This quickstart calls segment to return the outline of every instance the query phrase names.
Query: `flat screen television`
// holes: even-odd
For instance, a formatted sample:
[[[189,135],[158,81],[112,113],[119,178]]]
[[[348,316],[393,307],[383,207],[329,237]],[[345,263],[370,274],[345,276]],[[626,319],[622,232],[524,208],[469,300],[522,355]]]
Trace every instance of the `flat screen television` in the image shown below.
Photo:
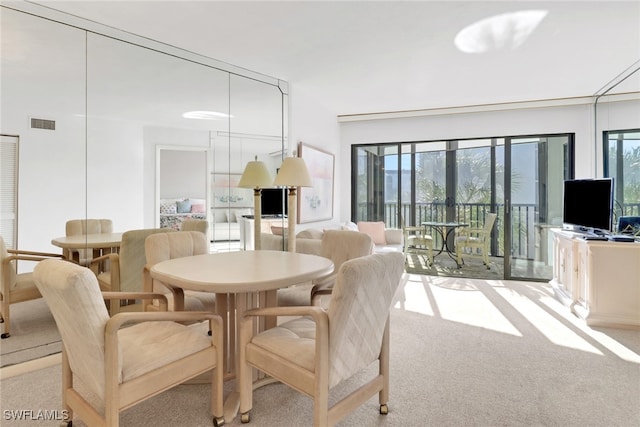
[[[262,216],[283,216],[287,215],[288,210],[287,195],[286,190],[278,188],[261,189],[261,210]]]
[[[612,226],[614,185],[613,178],[604,178],[600,179],[586,179],[564,180],[563,209],[563,221],[565,228],[591,233],[602,234],[611,230]]]

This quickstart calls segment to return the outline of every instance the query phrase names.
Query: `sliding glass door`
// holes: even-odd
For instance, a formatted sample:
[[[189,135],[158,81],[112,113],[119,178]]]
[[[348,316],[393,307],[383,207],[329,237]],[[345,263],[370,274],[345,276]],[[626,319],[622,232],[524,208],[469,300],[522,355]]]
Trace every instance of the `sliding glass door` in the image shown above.
[[[426,223],[457,223],[467,227],[483,227],[489,213],[498,214],[489,237],[490,273],[496,278],[509,278],[547,280],[551,278],[552,250],[550,228],[562,225],[562,181],[573,176],[571,135],[512,137],[422,142],[361,145],[353,147],[353,220],[384,221],[387,227],[411,226]],[[456,227],[442,226],[439,233],[432,230],[435,250],[449,250],[449,256],[436,256],[436,262],[451,268],[466,269],[454,262]],[[467,270],[472,271],[471,265],[466,265]]]
[[[509,243],[507,252],[510,256],[505,258],[506,278],[522,279],[529,278],[550,279],[552,275],[553,249],[553,237],[549,229],[562,226],[563,192],[563,180],[573,178],[573,165],[572,161],[573,139],[571,135],[559,135],[557,136],[542,136],[506,138],[509,155],[508,170],[510,178],[507,183],[508,207],[505,213],[505,224],[509,224],[509,229],[505,228],[505,238]]]
[[[614,177],[615,189],[615,204],[614,209],[617,219],[621,216],[640,216],[640,162],[640,129],[619,131],[606,131],[604,138],[604,177]]]

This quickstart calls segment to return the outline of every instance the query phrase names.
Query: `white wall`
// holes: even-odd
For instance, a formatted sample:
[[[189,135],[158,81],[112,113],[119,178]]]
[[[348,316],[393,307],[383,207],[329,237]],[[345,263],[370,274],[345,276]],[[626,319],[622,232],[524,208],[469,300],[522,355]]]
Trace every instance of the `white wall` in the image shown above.
[[[59,25],[43,20],[35,23],[27,17],[14,11],[2,9],[1,63],[2,93],[0,133],[19,136],[18,245],[24,249],[49,252],[59,252],[50,243],[51,239],[65,234],[66,220],[86,217],[87,194],[85,190],[86,172],[85,160],[87,153],[85,145],[85,78],[84,74],[85,48],[83,33],[77,29]],[[30,117],[56,120],[56,130],[30,129]],[[46,33],[38,47],[30,44],[24,28],[30,29],[32,38]],[[70,77],[68,85],[60,85],[59,80],[64,77]],[[22,44],[12,40],[11,35],[22,36]]]
[[[347,220],[350,216],[341,214],[341,201],[345,192],[349,193],[350,168],[345,169],[342,163],[343,157],[338,124],[336,115],[307,94],[303,87],[290,83],[289,109],[289,142],[289,154],[296,150],[299,142],[303,142],[309,145],[331,153],[335,155],[334,186],[334,196],[333,219],[319,222],[299,224],[295,228],[297,229],[330,227]]]

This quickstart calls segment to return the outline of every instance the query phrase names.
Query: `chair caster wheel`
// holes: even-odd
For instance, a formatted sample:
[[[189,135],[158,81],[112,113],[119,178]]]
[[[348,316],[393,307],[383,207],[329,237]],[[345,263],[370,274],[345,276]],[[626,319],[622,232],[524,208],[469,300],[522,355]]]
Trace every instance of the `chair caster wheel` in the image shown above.
[[[248,413],[245,413],[241,414],[241,422],[244,423],[249,423],[250,421],[250,414]]]
[[[380,414],[385,415],[389,414],[388,413],[388,406],[386,404],[382,404],[381,406],[380,404]]]
[[[222,417],[218,418],[214,416],[213,419],[213,426],[216,427],[222,427],[225,423],[224,417]]]
[[[2,333],[0,336],[1,339],[5,339],[10,337],[10,333]]]

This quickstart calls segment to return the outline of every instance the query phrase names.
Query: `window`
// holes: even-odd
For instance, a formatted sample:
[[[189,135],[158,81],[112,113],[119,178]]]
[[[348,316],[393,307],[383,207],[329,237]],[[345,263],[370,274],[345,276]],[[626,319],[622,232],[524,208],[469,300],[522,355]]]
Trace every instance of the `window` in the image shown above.
[[[16,248],[17,232],[17,195],[18,161],[18,138],[14,136],[0,135],[0,146],[0,204],[1,208],[0,213],[0,234],[8,248]]]
[[[614,178],[615,187],[614,210],[616,217],[623,216],[640,216],[640,129],[633,130],[611,131],[604,132],[604,176]]]

